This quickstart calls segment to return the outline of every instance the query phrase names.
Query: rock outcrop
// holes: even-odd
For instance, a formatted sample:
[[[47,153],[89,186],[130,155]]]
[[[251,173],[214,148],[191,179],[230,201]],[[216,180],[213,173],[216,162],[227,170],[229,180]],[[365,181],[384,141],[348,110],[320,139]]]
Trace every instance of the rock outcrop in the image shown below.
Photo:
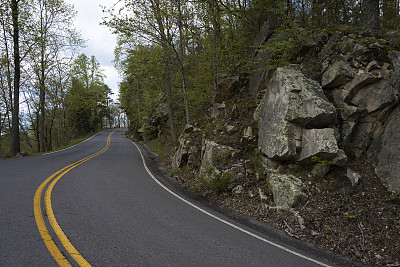
[[[267,178],[267,182],[268,182],[272,192],[275,206],[279,209],[290,210],[294,206],[300,203],[307,198],[306,194],[303,191],[303,184],[301,180],[296,177],[292,175],[284,175],[277,173],[270,173]]]
[[[263,59],[249,83],[240,75],[221,75],[218,80],[217,90],[207,118],[212,126],[208,126],[208,131],[201,131],[192,126],[187,126],[179,139],[179,144],[173,159],[172,168],[180,168],[187,164],[197,166],[200,175],[207,181],[219,179],[225,175],[232,176],[235,182],[229,189],[231,193],[239,197],[244,195],[246,190],[245,179],[254,179],[258,182],[264,180],[269,186],[276,208],[294,211],[293,207],[307,197],[301,180],[288,171],[288,166],[310,170],[315,177],[323,177],[335,166],[345,169],[349,157],[355,157],[368,153],[376,162],[376,172],[390,190],[400,193],[400,133],[400,110],[399,106],[400,86],[400,51],[389,51],[378,43],[367,44],[359,43],[354,39],[337,32],[329,38],[327,33],[322,33],[307,40],[299,49],[300,56],[309,56],[318,51],[319,73],[310,75],[303,65],[291,65],[278,68],[266,67]],[[238,123],[238,117],[247,111],[237,94],[247,91],[253,98],[254,104],[250,109],[255,112]],[[265,24],[257,42],[257,46],[271,38],[271,25]],[[246,158],[247,152],[253,153],[256,145],[261,158],[258,163],[253,159]],[[350,170],[347,175],[355,187],[360,176]],[[254,57],[261,58],[269,56],[267,52],[260,52]]]
[[[197,161],[197,156],[201,149],[201,142],[202,134],[200,129],[192,125],[186,125],[184,130],[179,138],[179,145],[173,157],[172,162],[172,166],[174,169],[183,167],[187,165],[194,167],[198,165]]]
[[[387,158],[394,153],[393,149],[389,152],[387,147],[381,145],[383,138],[386,144],[390,143],[392,147],[396,145],[392,140],[399,137],[389,137],[390,127],[395,127],[397,114],[392,112],[399,105],[400,85],[400,52],[396,51],[383,52],[383,46],[375,43],[366,46],[359,44],[352,39],[338,33],[333,35],[327,43],[325,51],[320,53],[320,57],[324,58],[321,75],[321,85],[317,82],[307,78],[300,72],[299,67],[289,66],[277,69],[274,75],[269,79],[265,94],[254,115],[259,124],[259,135],[258,144],[259,148],[269,159],[280,162],[294,161],[304,164],[313,164],[313,158],[322,161],[334,162],[343,149],[359,156],[369,150],[372,144],[380,148],[379,153],[374,157],[379,158],[380,153],[385,160],[376,159],[377,165],[376,172],[382,179],[389,189],[398,192],[398,186],[391,179],[398,170],[392,167],[390,172],[388,166],[400,165],[396,155],[391,157],[392,161]],[[387,53],[387,57],[379,60],[374,59],[376,55]],[[330,96],[328,100],[325,94]]]
[[[375,141],[370,150],[370,152],[375,160],[376,166],[375,170],[377,174],[387,186],[390,190],[399,194],[400,194],[400,124],[400,107],[398,107],[391,117],[382,135]]]
[[[336,109],[328,100],[324,94],[322,88],[317,82],[307,78],[300,71],[299,66],[292,65],[290,66],[277,69],[268,86],[267,91],[261,103],[261,115],[259,116],[259,134],[258,145],[261,151],[270,159],[280,161],[303,161],[314,156],[320,156],[324,157],[328,154],[330,159],[335,157],[338,149],[336,141],[333,137],[333,129],[328,130],[323,128],[333,125],[336,121]],[[330,140],[329,147],[323,144],[326,140]],[[313,142],[317,142],[316,146]]]
[[[202,148],[201,167],[200,165],[199,175],[205,178],[206,180],[210,180],[218,178],[218,176],[222,174],[224,170],[223,165],[231,159],[237,151],[237,150],[231,147],[225,145],[221,145],[213,141],[205,139],[203,141]]]

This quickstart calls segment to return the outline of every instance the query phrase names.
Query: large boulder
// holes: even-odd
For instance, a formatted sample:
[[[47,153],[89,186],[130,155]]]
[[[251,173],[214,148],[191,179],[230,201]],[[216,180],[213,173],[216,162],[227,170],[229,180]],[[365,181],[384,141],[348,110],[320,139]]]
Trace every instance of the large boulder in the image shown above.
[[[352,98],[353,98],[355,94],[357,94],[360,89],[367,85],[375,82],[379,79],[372,75],[372,74],[365,72],[360,72],[362,73],[357,73],[354,77],[345,87],[346,94],[343,100],[347,103],[349,103]]]
[[[288,210],[297,204],[302,202],[307,197],[303,190],[303,184],[301,180],[294,176],[290,175],[286,175],[275,173],[270,173],[267,178],[267,182],[268,182],[273,195],[274,202],[277,207],[275,208]]]
[[[270,16],[263,24],[261,28],[257,34],[254,43],[254,47],[258,47],[265,43],[272,35],[275,31],[278,25],[278,19],[274,16]]]
[[[349,63],[343,60],[338,60],[333,64],[323,73],[322,78],[322,87],[325,89],[333,89],[333,88],[342,86],[348,83],[354,76],[354,70],[349,64]]]
[[[272,55],[268,52],[264,51],[258,51],[254,56],[254,61],[256,64],[251,68],[251,72],[253,73],[252,77],[249,82],[249,92],[253,97],[257,97],[260,91],[263,82],[268,72],[265,63],[270,57]],[[254,47],[259,47],[268,42],[271,37],[275,31],[279,24],[278,19],[274,16],[270,16],[268,20],[264,22],[260,30],[255,39],[254,43]]]
[[[384,79],[376,83],[365,86],[352,98],[351,103],[357,107],[366,108],[369,114],[377,110],[394,103],[398,98],[398,92],[392,85],[389,80]]]
[[[196,159],[199,153],[200,154],[201,144],[202,143],[198,141],[201,140],[201,129],[197,128],[192,125],[186,125],[184,130],[179,138],[179,145],[173,157],[172,162],[172,168],[176,169],[177,168],[181,168],[187,165],[192,165],[196,166]]]
[[[339,151],[336,139],[334,133],[334,129],[330,128],[324,129],[303,129],[302,134],[302,148],[298,160],[303,163],[311,163],[313,159],[322,160],[330,160],[334,159],[337,155]]]
[[[391,105],[382,109],[361,117],[356,127],[355,128],[351,138],[351,145],[357,157],[360,155],[368,149],[376,138],[378,138],[385,128],[386,124],[394,109],[395,105]]]
[[[383,132],[380,137],[376,139],[371,147],[370,151],[375,159],[376,166],[375,171],[376,173],[388,188],[390,190],[399,194],[400,194],[400,124],[400,107],[398,107],[392,115]]]
[[[217,178],[217,176],[221,174],[224,168],[221,166],[228,162],[234,155],[237,150],[231,147],[224,145],[219,144],[213,141],[205,139],[202,145],[202,158],[199,175],[203,177],[207,180],[211,180]]]
[[[392,50],[388,53],[389,60],[390,59],[395,71],[398,72],[400,72],[400,51],[396,51]]]
[[[312,128],[324,128],[333,124],[336,120],[336,110],[332,104],[328,101],[324,94],[320,85],[316,82],[305,77],[295,64],[277,69],[270,81],[266,92],[261,103],[261,111],[259,116],[257,116],[259,123],[259,136],[258,145],[260,149],[268,158],[281,161],[292,160],[296,160],[301,149],[301,127]]]

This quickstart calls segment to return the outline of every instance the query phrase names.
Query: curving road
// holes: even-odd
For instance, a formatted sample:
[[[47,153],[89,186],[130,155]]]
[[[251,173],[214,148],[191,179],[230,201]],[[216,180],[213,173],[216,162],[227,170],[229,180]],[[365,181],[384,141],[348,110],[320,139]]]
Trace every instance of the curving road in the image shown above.
[[[144,167],[141,153],[136,145],[123,136],[124,129],[104,131],[90,139],[70,149],[46,155],[7,160],[0,160],[0,266],[58,266],[57,262],[63,266],[79,266],[74,257],[62,244],[49,222],[49,210],[45,210],[45,193],[50,182],[44,185],[43,192],[38,189],[48,177],[67,166],[73,167],[61,177],[53,187],[51,195],[51,209],[60,227],[70,243],[79,253],[84,260],[80,265],[87,263],[96,266],[332,266],[335,262],[340,265],[352,263],[289,238],[280,239],[278,234],[271,238],[262,231],[263,225],[257,225],[261,232],[232,220],[228,214],[222,214],[201,203],[190,200],[179,189],[169,177],[163,176],[159,169],[150,165],[154,158],[143,146],[139,146],[150,169]],[[38,214],[34,214],[34,204],[35,192],[42,207],[37,211],[43,216],[45,228],[51,236],[48,241],[38,229]],[[65,259],[57,261],[46,246],[52,240]],[[86,158],[85,162],[79,161]]]

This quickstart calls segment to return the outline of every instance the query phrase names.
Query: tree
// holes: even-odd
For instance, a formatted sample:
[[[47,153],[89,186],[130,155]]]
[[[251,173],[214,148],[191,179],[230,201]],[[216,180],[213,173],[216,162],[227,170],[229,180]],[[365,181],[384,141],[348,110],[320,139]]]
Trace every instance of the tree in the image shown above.
[[[399,5],[398,0],[383,0],[382,6],[383,24],[386,29],[390,30],[394,30],[398,27],[399,23]]]
[[[172,11],[168,1],[158,0],[147,0],[133,1],[125,0],[123,10],[127,13],[134,16],[129,17],[122,15],[124,13],[114,14],[113,9],[108,10],[109,17],[105,18],[103,23],[113,29],[115,33],[117,33],[131,37],[127,40],[137,39],[143,42],[149,41],[159,45],[163,48],[164,54],[162,57],[164,65],[164,69],[166,93],[168,104],[168,113],[170,130],[173,140],[176,140],[172,103],[171,80],[171,52],[173,53],[177,51],[170,46],[173,42],[171,32],[172,23],[171,25],[170,15]]]
[[[19,6],[20,0],[11,0],[12,23],[13,27],[13,48],[14,70],[14,89],[12,113],[12,125],[11,132],[10,151],[10,155],[13,156],[20,152],[19,127],[19,98],[20,86],[21,68],[20,64],[21,64],[19,41]]]
[[[379,16],[380,12],[379,5],[379,0],[363,0],[362,4],[361,17],[361,21],[362,25],[368,33],[375,35],[379,33],[380,29]]]
[[[103,120],[107,113],[103,111],[106,106],[107,97],[111,90],[104,83],[104,75],[97,60],[93,55],[90,59],[84,54],[82,54],[77,57],[73,64],[71,86],[67,94],[68,115],[71,128],[75,130],[74,134],[77,136],[82,134],[89,133],[101,128]]]
[[[75,13],[72,7],[67,4],[62,0],[37,0],[32,2],[34,3],[35,12],[38,18],[35,24],[35,39],[37,44],[34,49],[30,60],[33,64],[33,68],[37,78],[39,90],[39,109],[40,113],[39,144],[39,151],[44,152],[47,146],[45,140],[45,129],[46,111],[45,107],[47,80],[49,74],[54,68],[61,57],[62,52],[66,48],[70,49],[81,45],[82,41],[76,37],[77,35],[72,27],[72,23]]]

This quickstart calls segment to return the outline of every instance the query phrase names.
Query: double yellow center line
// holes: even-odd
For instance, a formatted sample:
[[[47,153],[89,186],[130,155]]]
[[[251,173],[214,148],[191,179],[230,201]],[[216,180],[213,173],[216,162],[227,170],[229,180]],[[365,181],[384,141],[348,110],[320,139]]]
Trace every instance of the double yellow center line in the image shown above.
[[[66,250],[80,266],[91,266],[74,247],[59,225],[56,219],[52,208],[51,197],[52,190],[55,184],[67,173],[74,168],[95,157],[105,152],[109,148],[111,136],[114,132],[114,131],[108,135],[107,142],[104,148],[96,153],[84,158],[65,167],[50,176],[40,185],[35,194],[34,199],[34,214],[37,226],[42,238],[51,254],[60,266],[72,266],[67,259],[61,252],[59,248],[58,248],[46,227],[41,208],[41,199],[42,193],[47,184],[50,183],[45,192],[44,200],[46,213],[49,221],[55,233]]]

